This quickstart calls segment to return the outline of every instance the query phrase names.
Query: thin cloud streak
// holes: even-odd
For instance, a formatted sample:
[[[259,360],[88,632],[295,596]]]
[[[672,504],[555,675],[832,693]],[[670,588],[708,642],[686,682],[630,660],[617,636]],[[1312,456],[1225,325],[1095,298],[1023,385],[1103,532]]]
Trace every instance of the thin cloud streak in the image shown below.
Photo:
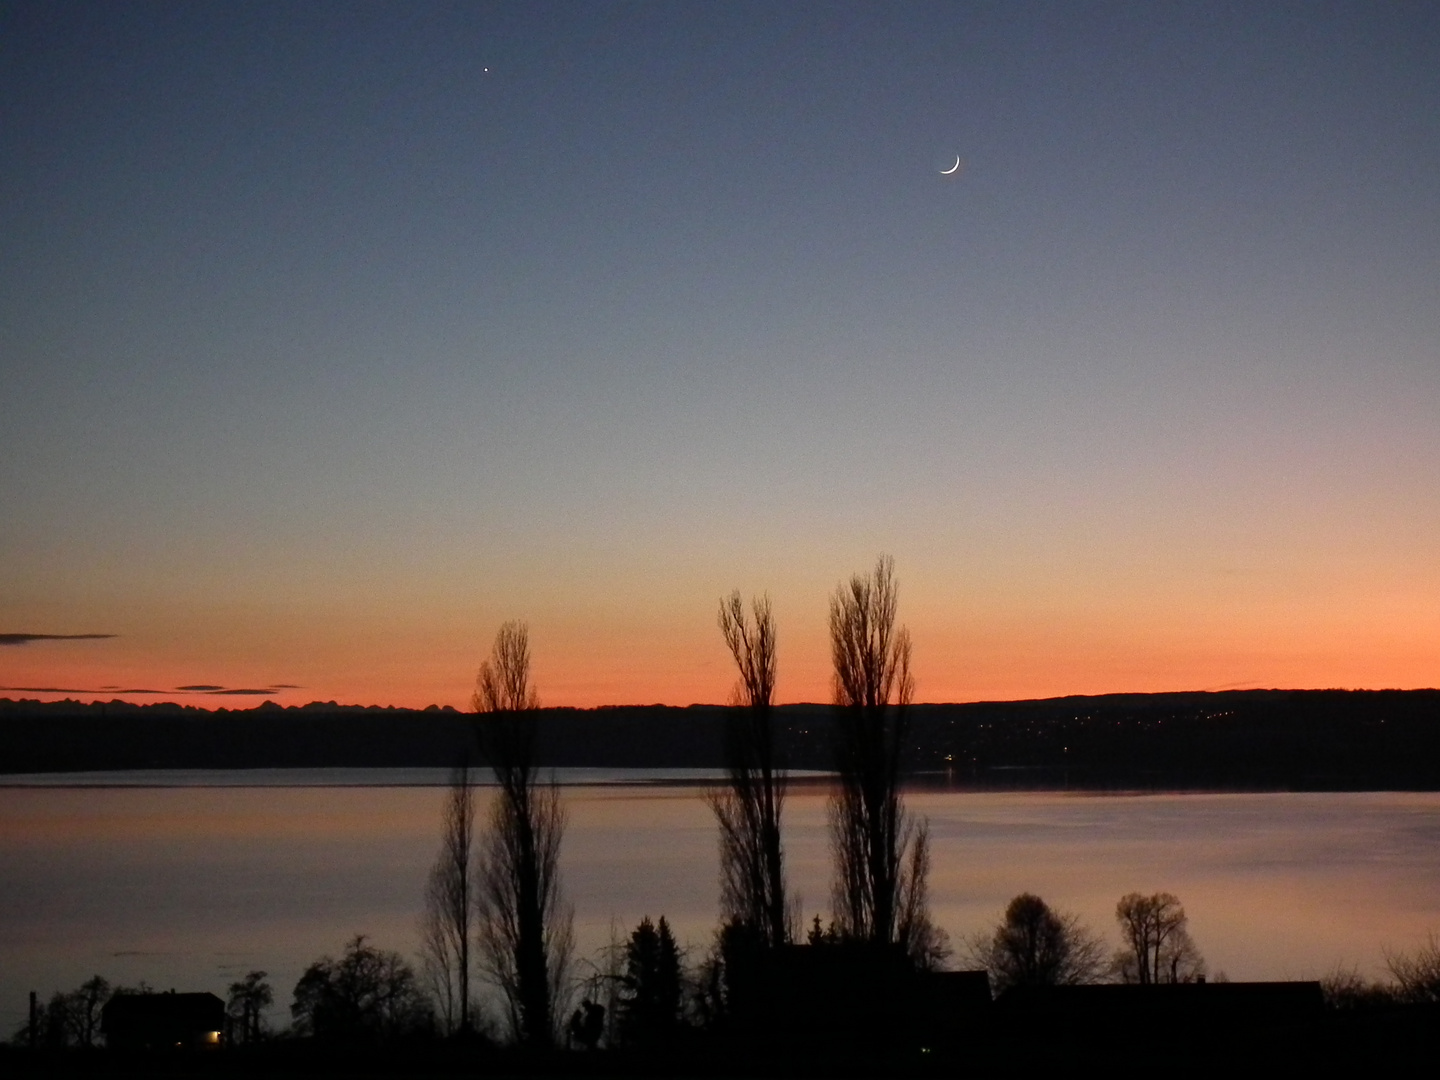
[[[0,646],[19,647],[39,641],[105,640],[115,638],[119,635],[98,633],[73,634],[0,633]]]
[[[5,686],[0,686],[0,691],[9,692],[82,694],[96,694],[105,693],[125,695],[130,694],[162,695],[170,692],[160,690],[137,688],[109,688],[93,689],[69,687]]]
[[[127,688],[111,685],[94,688],[44,686],[0,686],[0,692],[13,692],[59,694],[102,694],[172,696],[177,695],[222,696],[267,696],[303,688],[297,684],[276,684],[263,688],[248,687],[228,688],[218,684],[192,684],[168,690],[141,688]]]

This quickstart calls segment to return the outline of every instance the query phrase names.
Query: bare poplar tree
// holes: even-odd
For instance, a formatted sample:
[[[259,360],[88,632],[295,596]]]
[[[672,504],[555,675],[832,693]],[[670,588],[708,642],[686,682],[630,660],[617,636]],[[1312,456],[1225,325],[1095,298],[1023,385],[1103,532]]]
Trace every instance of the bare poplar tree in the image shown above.
[[[728,787],[709,796],[720,830],[721,902],[724,921],[744,927],[767,947],[779,947],[793,938],[792,917],[787,907],[780,820],[786,791],[786,775],[777,766],[772,719],[772,704],[776,675],[776,638],[774,622],[768,596],[752,600],[752,616],[748,618],[738,589],[720,602],[718,625],[740,673],[726,722],[724,748]]]
[[[832,898],[837,931],[846,938],[880,944],[900,943],[919,961],[937,945],[937,932],[929,920],[925,889],[929,860],[927,823],[914,821],[904,808],[900,792],[903,744],[914,683],[910,670],[911,640],[904,626],[896,630],[897,592],[891,557],[881,556],[871,576],[855,575],[831,597],[830,620],[837,730],[836,759],[840,789],[831,802],[830,815],[835,871]]]
[[[460,1028],[459,1004],[460,996],[457,975],[459,967],[459,959],[445,925],[441,909],[442,903],[437,897],[437,866],[432,868],[427,880],[424,907],[418,921],[420,948],[421,972],[426,984],[427,991],[435,1006],[442,1031],[447,1034],[456,1033]]]
[[[444,805],[441,849],[428,877],[420,930],[424,967],[444,1017],[447,1029],[467,1033],[472,1030],[471,996],[470,992],[472,921],[477,895],[477,869],[474,852],[475,828],[475,797],[468,764],[454,769]]]
[[[481,665],[473,701],[481,750],[495,774],[499,789],[490,807],[477,896],[478,934],[482,969],[504,994],[511,1029],[518,1042],[531,1047],[550,1047],[556,1039],[556,1018],[562,1010],[573,946],[573,914],[562,898],[558,859],[566,817],[554,782],[541,783],[536,756],[538,696],[531,682],[527,627],[519,622],[507,622],[500,629],[490,658]]]

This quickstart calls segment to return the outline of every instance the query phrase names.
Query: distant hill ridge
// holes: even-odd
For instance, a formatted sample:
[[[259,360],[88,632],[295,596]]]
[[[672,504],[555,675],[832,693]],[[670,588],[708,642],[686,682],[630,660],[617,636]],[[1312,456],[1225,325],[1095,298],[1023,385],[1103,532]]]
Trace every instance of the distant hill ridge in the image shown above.
[[[1065,697],[1024,701],[912,705],[907,766],[918,778],[984,786],[1047,787],[1250,787],[1296,789],[1440,789],[1440,691],[1239,690]],[[304,706],[209,710],[189,705],[15,701],[0,698],[0,772],[183,768],[447,766],[474,752],[472,715],[434,706],[421,710],[312,703]],[[721,766],[721,734],[727,707],[640,705],[543,709],[541,757],[547,766],[710,768]],[[823,769],[830,767],[830,705],[796,704],[776,708],[782,752],[792,768]]]

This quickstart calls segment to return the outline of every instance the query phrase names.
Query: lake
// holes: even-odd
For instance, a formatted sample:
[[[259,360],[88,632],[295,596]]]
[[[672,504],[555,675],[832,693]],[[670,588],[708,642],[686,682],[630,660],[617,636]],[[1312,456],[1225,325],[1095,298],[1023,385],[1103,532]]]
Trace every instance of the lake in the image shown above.
[[[216,992],[256,967],[270,972],[278,1001],[271,1020],[284,1021],[291,990],[305,966],[363,932],[379,946],[412,955],[425,877],[437,851],[444,775],[433,769],[84,774],[0,779],[0,1038],[24,1022],[27,991],[69,990],[97,972],[115,983]],[[909,808],[930,821],[934,860],[930,885],[933,916],[956,943],[994,923],[1012,895],[1033,891],[1116,943],[1113,907],[1126,892],[1172,891],[1184,902],[1194,939],[1214,971],[1238,980],[1318,977],[1339,963],[1380,975],[1385,951],[1413,949],[1440,926],[1440,793],[1093,794],[922,790],[907,795]],[[665,915],[696,958],[710,945],[718,897],[715,830],[703,794],[710,772],[587,771],[562,774],[568,823],[561,863],[583,960],[645,915]],[[788,868],[806,919],[829,908],[825,782],[813,776],[792,790],[785,817]]]

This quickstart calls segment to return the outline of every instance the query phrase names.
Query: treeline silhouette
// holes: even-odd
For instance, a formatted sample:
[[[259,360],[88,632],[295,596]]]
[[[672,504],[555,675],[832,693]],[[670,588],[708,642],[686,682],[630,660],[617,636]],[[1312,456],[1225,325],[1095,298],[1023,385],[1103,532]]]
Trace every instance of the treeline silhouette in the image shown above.
[[[1078,697],[1013,702],[909,705],[907,774],[965,787],[1223,787],[1325,790],[1440,790],[1440,691],[1263,690]],[[0,698],[0,772],[76,771],[109,769],[417,766],[450,767],[474,741],[471,717],[448,709],[413,710],[338,706],[332,703],[213,711],[182,705],[13,701]],[[538,762],[547,767],[724,768],[726,706],[648,706],[539,709]],[[833,764],[833,706],[797,703],[772,707],[777,751],[792,769],[830,769]]]
[[[1251,983],[1207,982],[1176,898],[1164,893],[1123,897],[1116,909],[1123,943],[1107,965],[1091,948],[1099,939],[1033,895],[1016,896],[993,931],[975,939],[986,950],[980,971],[939,971],[917,966],[903,948],[848,940],[816,921],[805,943],[769,948],[723,933],[698,957],[679,946],[664,917],[648,917],[600,951],[573,989],[575,1003],[560,1040],[542,1046],[508,1041],[492,1022],[462,1028],[445,1020],[420,971],[401,955],[354,936],[338,956],[322,956],[308,965],[289,997],[287,1027],[266,1024],[265,1008],[280,999],[263,970],[230,984],[226,1000],[207,993],[158,993],[148,986],[115,989],[99,975],[34,1007],[31,1018],[0,1051],[0,1066],[35,1075],[155,1072],[288,1074],[677,1075],[712,1076],[1035,1075],[1100,1068],[1111,1074],[1199,1074],[1219,1068],[1311,1069],[1319,1073],[1423,1065],[1440,1049],[1440,944],[1434,940],[1414,954],[1388,956],[1389,979],[1370,983],[1340,968],[1321,982]]]

